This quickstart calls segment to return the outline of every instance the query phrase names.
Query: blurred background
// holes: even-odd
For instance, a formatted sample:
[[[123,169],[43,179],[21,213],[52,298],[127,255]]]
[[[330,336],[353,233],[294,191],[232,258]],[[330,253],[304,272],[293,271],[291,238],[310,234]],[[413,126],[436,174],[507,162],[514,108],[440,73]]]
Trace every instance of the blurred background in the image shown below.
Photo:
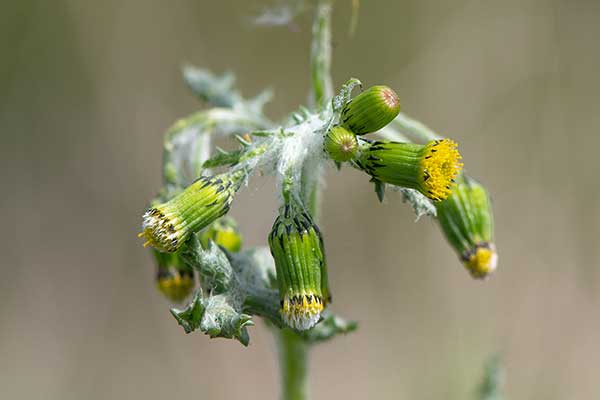
[[[393,192],[379,205],[365,175],[353,170],[329,171],[321,226],[327,246],[335,311],[360,323],[359,331],[313,349],[311,361],[314,399],[471,399],[486,360],[494,352],[503,352],[507,374],[506,392],[509,399],[589,399],[598,397],[600,276],[600,188],[598,184],[600,61],[600,2],[588,0],[423,1],[362,1],[356,35],[348,36],[351,1],[338,0],[334,17],[334,78],[337,87],[353,75],[368,85],[386,83],[400,94],[405,112],[459,142],[468,171],[488,186],[493,196],[500,261],[498,273],[485,283],[471,279],[430,218],[415,222],[411,209]],[[4,398],[37,399],[149,399],[182,396],[198,399],[278,398],[278,375],[273,339],[260,321],[251,330],[251,345],[245,349],[237,342],[184,333],[168,312],[169,305],[155,289],[153,260],[136,236],[147,201],[159,190],[162,135],[174,120],[198,109],[199,105],[181,80],[180,68],[186,61],[217,72],[236,71],[240,90],[249,97],[269,85],[277,95],[266,111],[275,119],[307,101],[310,12],[299,17],[290,27],[255,27],[250,20],[271,2],[258,1],[22,0],[3,2],[0,17],[0,165],[2,170],[0,292],[0,385]],[[264,244],[275,215],[276,203],[271,182],[257,178],[237,198],[231,211],[240,224],[248,245]]]

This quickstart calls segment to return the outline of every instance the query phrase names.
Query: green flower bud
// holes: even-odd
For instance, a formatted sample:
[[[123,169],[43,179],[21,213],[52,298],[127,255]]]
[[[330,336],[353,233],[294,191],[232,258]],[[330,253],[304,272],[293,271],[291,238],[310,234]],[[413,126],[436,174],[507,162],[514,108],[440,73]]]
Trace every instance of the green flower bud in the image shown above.
[[[162,253],[152,248],[153,255],[157,261],[158,269],[157,267],[156,283],[158,290],[169,300],[173,302],[179,303],[186,299],[193,291],[195,286],[193,270],[184,264],[176,253]]]
[[[190,235],[204,228],[220,217],[227,213],[235,193],[239,188],[245,175],[242,171],[209,177],[203,176],[199,178],[182,192],[169,201],[152,207],[143,216],[142,234],[137,235],[146,239],[144,246],[150,245],[163,252],[175,252]]]
[[[474,278],[484,278],[490,275],[496,269],[498,256],[492,240],[493,232],[493,218],[489,196],[485,188],[472,178],[465,176],[460,176],[452,193],[445,201],[436,203],[439,224],[448,241],[457,252],[467,269]]]
[[[319,229],[313,222],[310,216],[301,206],[293,204],[286,204],[283,208],[275,222],[269,236],[269,243],[276,267],[282,318],[287,325],[297,330],[307,330],[314,326],[319,320],[322,311],[331,300],[328,287],[326,262],[323,243]]]
[[[200,236],[200,240],[203,247],[208,247],[209,240],[211,240],[220,246],[231,252],[239,252],[242,246],[242,236],[238,229],[237,224],[233,218],[229,217],[222,217],[211,224]]]
[[[357,154],[358,148],[358,142],[355,134],[340,126],[335,126],[329,130],[324,140],[324,149],[331,159],[338,162],[343,162],[351,160]]]
[[[400,102],[396,93],[390,88],[386,86],[373,86],[361,93],[346,104],[341,113],[341,125],[358,135],[368,134],[376,131],[384,127],[394,119],[400,113]]]
[[[454,141],[447,139],[430,141],[427,145],[381,141],[367,142],[362,146],[359,158],[355,164],[378,181],[404,187],[415,189],[431,199],[437,201],[444,200],[452,192],[451,188],[454,184],[454,180],[462,168],[461,157]]]

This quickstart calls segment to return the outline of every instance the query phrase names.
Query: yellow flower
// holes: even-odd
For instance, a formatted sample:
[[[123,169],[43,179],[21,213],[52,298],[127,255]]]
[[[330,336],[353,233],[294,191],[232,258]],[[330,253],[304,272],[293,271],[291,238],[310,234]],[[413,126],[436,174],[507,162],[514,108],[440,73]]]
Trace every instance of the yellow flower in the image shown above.
[[[430,141],[427,145],[382,141],[369,142],[363,141],[361,153],[355,164],[378,181],[404,187],[416,189],[432,200],[439,201],[446,199],[451,192],[455,179],[462,169],[461,156],[454,141],[447,139]]]

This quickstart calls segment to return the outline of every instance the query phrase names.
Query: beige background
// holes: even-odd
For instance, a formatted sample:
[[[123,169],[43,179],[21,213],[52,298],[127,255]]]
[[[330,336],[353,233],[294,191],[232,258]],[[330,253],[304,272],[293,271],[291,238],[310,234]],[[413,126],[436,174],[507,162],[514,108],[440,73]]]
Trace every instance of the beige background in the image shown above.
[[[315,349],[311,362],[314,399],[470,399],[487,356],[503,350],[508,371],[507,393],[510,399],[590,399],[599,397],[600,220],[598,175],[600,64],[600,2],[591,0],[422,1],[363,0],[356,37],[346,35],[351,2],[338,0],[335,16],[334,72],[336,87],[352,75],[369,84],[387,83],[400,93],[405,111],[459,141],[469,172],[487,184],[493,194],[500,256],[499,273],[486,283],[472,281],[429,218],[413,224],[414,216],[395,194],[379,205],[365,176],[355,171],[329,172],[322,225],[326,242],[335,301],[333,309],[360,322],[360,331]],[[154,290],[152,260],[136,238],[143,209],[160,184],[161,136],[175,119],[193,112],[199,106],[181,82],[179,68],[185,60],[218,71],[235,70],[243,93],[251,96],[269,84],[278,95],[267,111],[275,118],[305,102],[308,80],[309,14],[298,19],[293,28],[255,28],[247,21],[262,8],[260,1],[164,1],[4,0],[0,14],[0,158],[2,178],[1,214],[0,390],[6,399],[158,399],[178,396],[197,399],[277,398],[277,373],[273,341],[261,323],[251,330],[251,346],[246,349],[234,341],[211,340],[200,334],[185,335],[168,313],[168,305]],[[270,180],[255,179],[235,202],[232,212],[242,225],[249,245],[264,244],[276,207]]]

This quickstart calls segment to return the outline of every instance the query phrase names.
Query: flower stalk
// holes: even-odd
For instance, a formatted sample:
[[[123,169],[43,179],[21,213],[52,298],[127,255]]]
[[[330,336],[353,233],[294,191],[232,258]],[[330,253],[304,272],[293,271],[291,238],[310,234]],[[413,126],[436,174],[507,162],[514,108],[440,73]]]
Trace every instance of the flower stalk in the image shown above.
[[[303,400],[308,399],[309,395],[308,384],[308,378],[309,348],[310,344],[306,343],[304,339],[291,329],[285,328],[280,330],[277,335],[282,394],[281,396],[282,400]]]
[[[310,98],[317,107],[322,108],[333,95],[331,72],[331,22],[332,0],[318,0],[313,25],[313,32],[311,50],[311,71],[312,85]],[[308,389],[308,370],[309,346],[298,333],[288,329],[273,331],[279,344],[279,362],[281,381],[281,400],[305,400],[309,398]],[[319,166],[315,168],[305,168],[303,173],[313,173],[312,177],[303,176],[302,191],[301,195],[306,201],[308,214],[317,222],[320,214],[320,183],[322,168]]]
[[[312,29],[311,57],[310,61],[312,88],[310,94],[310,98],[313,104],[318,108],[324,107],[326,103],[333,95],[333,87],[331,75],[331,22],[332,0],[319,0],[317,4]]]

